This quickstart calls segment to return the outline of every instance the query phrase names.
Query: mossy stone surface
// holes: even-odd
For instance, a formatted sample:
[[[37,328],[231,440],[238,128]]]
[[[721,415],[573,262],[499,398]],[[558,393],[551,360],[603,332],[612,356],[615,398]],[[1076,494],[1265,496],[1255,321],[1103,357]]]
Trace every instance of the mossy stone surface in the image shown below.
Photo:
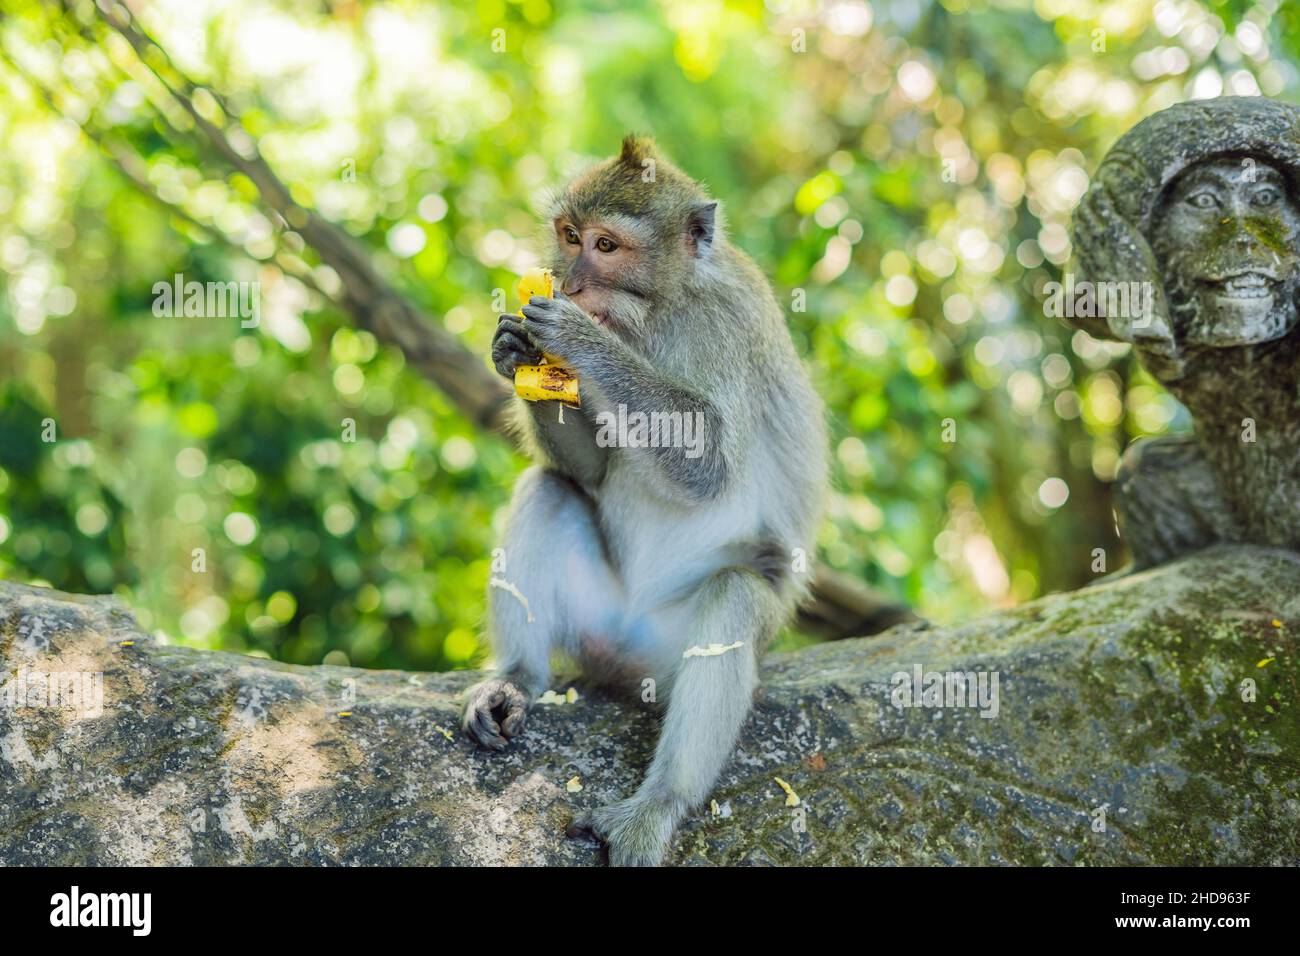
[[[901,626],[879,637],[820,645],[769,657],[756,709],[714,795],[719,814],[705,807],[683,825],[668,861],[679,864],[1300,864],[1300,722],[1296,632],[1300,627],[1300,557],[1282,550],[1224,546],[1158,568],[951,627]],[[8,704],[0,691],[0,864],[595,864],[602,859],[597,847],[562,835],[572,813],[629,793],[649,759],[655,735],[654,715],[579,686],[578,703],[536,707],[526,733],[503,755],[476,750],[457,730],[458,696],[478,674],[420,674],[281,665],[259,659],[166,646],[143,634],[116,601],[0,583],[0,682],[35,673],[103,674],[103,714]],[[919,664],[927,671],[996,671],[1000,678],[997,717],[985,718],[974,708],[896,709],[891,678]],[[791,808],[774,777],[788,781],[801,803]]]

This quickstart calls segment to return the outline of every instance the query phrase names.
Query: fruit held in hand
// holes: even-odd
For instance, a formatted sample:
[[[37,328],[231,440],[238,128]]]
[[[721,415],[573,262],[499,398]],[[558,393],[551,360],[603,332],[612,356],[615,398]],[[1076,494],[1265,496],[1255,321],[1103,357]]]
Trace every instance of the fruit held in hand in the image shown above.
[[[521,365],[516,368],[514,380],[516,394],[528,401],[558,400],[577,406],[581,405],[578,388],[578,379],[575,373],[563,366],[555,356],[545,354],[541,365]],[[553,276],[549,269],[534,269],[524,274],[519,280],[517,290],[522,304],[527,304],[532,296],[552,297],[553,293]]]

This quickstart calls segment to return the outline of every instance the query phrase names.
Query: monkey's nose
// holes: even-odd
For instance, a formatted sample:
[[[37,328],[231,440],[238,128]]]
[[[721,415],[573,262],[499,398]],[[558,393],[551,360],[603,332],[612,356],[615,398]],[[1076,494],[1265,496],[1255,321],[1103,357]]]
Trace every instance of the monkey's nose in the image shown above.
[[[563,294],[570,297],[580,294],[583,290],[583,286],[579,283],[572,282],[566,279],[560,288]]]

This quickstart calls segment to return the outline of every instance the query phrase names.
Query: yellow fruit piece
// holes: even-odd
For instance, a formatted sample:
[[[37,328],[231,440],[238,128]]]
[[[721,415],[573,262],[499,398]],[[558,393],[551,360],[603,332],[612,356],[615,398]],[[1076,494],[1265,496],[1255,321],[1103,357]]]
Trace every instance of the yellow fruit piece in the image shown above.
[[[533,296],[552,297],[554,284],[553,275],[549,269],[533,269],[523,275],[517,284],[517,292],[522,304],[527,304]]]
[[[785,806],[790,807],[797,807],[801,803],[800,798],[789,783],[779,777],[774,777],[775,782],[782,788],[786,795]]]
[[[514,379],[516,394],[527,401],[559,400],[571,405],[581,406],[577,375],[562,365],[559,358],[544,353],[542,365],[525,365],[517,367]],[[533,269],[520,278],[517,288],[521,303],[527,304],[533,296],[552,297],[554,289],[553,276],[549,269]]]
[[[527,401],[560,400],[575,406],[580,405],[577,376],[562,366],[554,364],[517,366],[515,376],[515,388],[517,395]]]

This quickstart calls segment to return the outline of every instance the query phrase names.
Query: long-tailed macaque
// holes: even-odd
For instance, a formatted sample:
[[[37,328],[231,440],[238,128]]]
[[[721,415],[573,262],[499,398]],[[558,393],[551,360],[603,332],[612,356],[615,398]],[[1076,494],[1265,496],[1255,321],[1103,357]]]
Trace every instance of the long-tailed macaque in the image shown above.
[[[504,541],[504,571],[488,598],[496,675],[471,691],[462,726],[480,744],[499,750],[523,730],[528,707],[547,686],[552,651],[564,652],[595,678],[627,681],[665,710],[656,753],[637,792],[573,822],[606,842],[614,865],[655,865],[662,860],[679,820],[706,799],[732,751],[756,690],[758,655],[791,614],[806,590],[826,479],[824,411],[801,365],[769,283],[750,259],[726,240],[716,202],[642,138],[628,137],[619,155],[584,172],[554,197],[550,217],[554,247],[548,259],[558,284],[554,298],[534,296],[519,315],[501,315],[491,352],[497,372],[507,377],[545,352],[558,357],[580,376],[581,408],[560,410],[554,402],[517,403],[536,462],[516,484]]]

